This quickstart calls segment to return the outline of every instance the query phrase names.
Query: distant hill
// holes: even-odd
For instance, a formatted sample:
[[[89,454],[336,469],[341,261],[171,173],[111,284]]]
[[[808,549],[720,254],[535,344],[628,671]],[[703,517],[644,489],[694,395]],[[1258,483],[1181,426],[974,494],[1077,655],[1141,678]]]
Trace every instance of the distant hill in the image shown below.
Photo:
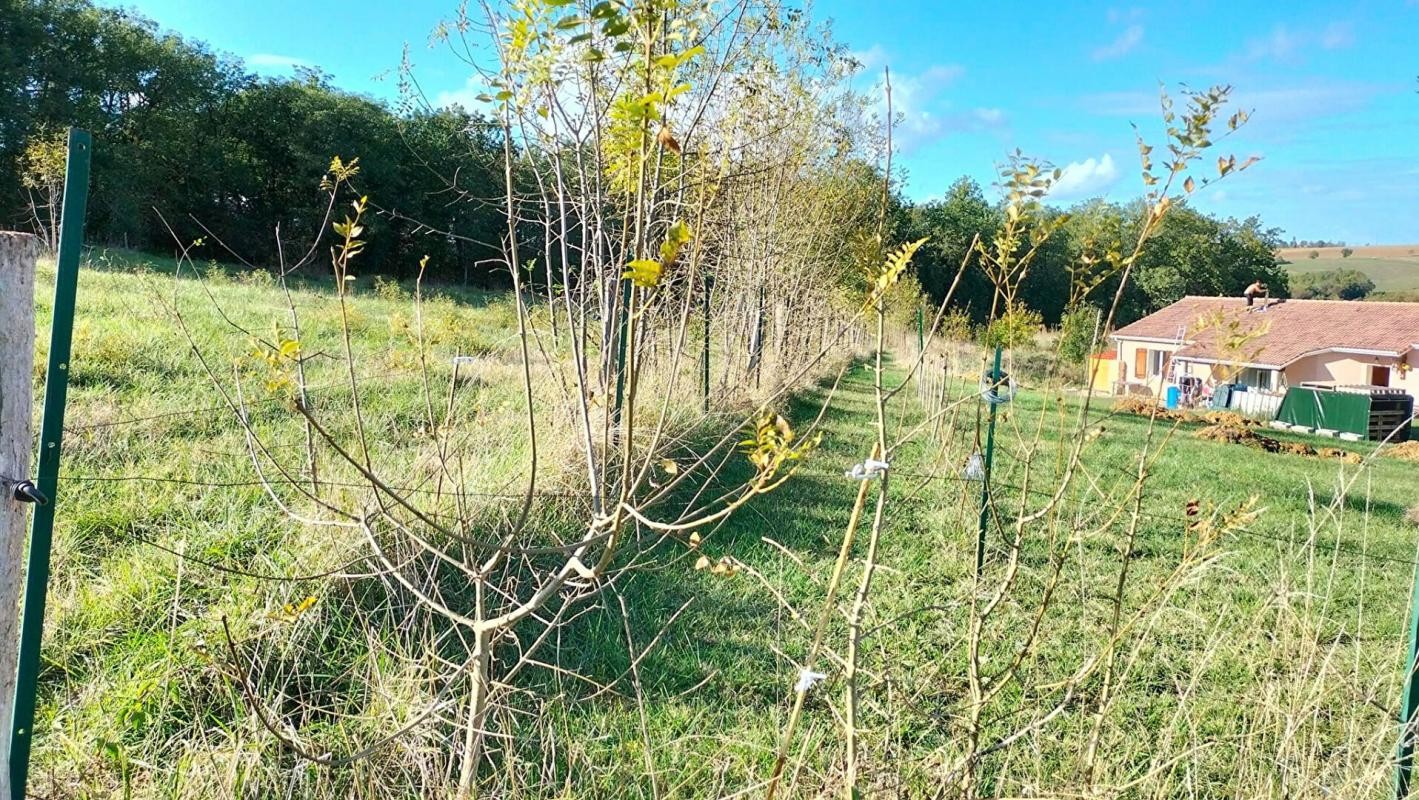
[[[1353,254],[1347,258],[1342,256],[1340,247],[1310,248],[1283,248],[1277,251],[1280,258],[1285,261],[1287,270],[1296,273],[1341,269],[1351,269],[1363,272],[1373,280],[1378,292],[1419,291],[1419,244],[1406,245],[1353,246]],[[1309,257],[1312,251],[1319,253],[1316,258]]]

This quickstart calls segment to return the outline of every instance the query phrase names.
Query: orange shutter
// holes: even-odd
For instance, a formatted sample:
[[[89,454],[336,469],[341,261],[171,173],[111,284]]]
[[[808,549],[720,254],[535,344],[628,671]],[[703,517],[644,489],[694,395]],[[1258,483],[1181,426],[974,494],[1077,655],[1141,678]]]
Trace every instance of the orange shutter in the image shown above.
[[[1147,368],[1148,350],[1143,348],[1138,348],[1135,353],[1134,375],[1135,379],[1143,379],[1147,377]]]

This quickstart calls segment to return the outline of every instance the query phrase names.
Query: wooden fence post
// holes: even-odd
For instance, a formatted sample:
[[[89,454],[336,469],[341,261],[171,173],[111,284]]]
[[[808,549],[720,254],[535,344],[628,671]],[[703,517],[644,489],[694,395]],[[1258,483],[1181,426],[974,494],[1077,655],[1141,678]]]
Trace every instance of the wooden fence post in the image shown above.
[[[36,237],[23,233],[0,232],[0,321],[0,800],[10,800],[10,722],[13,712],[19,638],[19,614],[24,543],[28,532],[29,507],[15,499],[13,485],[30,478],[33,361],[35,350],[34,288],[35,266],[40,244]]]

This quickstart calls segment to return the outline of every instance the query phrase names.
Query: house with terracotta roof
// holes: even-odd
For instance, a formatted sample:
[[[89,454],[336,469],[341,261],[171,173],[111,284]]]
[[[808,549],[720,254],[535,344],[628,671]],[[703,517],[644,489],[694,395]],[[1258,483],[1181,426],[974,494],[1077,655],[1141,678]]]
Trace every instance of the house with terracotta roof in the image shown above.
[[[1419,303],[1270,299],[1249,307],[1244,298],[1188,296],[1153,314],[1121,328],[1112,335],[1118,355],[1113,388],[1119,392],[1160,396],[1168,385],[1240,383],[1253,392],[1280,394],[1289,386],[1383,386],[1403,389],[1419,397]]]

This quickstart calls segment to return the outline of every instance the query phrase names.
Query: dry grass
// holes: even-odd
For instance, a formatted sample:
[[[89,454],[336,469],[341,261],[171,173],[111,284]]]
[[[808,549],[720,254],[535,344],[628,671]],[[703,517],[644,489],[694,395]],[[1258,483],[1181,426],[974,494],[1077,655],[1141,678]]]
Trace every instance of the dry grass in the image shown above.
[[[1390,457],[1405,461],[1419,463],[1419,440],[1400,443],[1385,449],[1384,453]]]
[[[1234,444],[1238,444],[1272,453],[1307,456],[1329,459],[1336,459],[1349,464],[1359,464],[1364,460],[1359,453],[1338,448],[1316,448],[1303,442],[1284,441],[1259,434],[1245,426],[1227,422],[1218,422],[1199,430],[1195,435],[1198,439]]]
[[[1231,428],[1246,428],[1261,425],[1257,420],[1250,419],[1231,411],[1165,409],[1158,406],[1153,398],[1134,396],[1124,396],[1116,399],[1112,406],[1113,411],[1141,416],[1151,416],[1156,413],[1158,419],[1170,422],[1198,422],[1213,426],[1221,426]]]
[[[1156,414],[1157,419],[1167,421],[1187,421],[1192,417],[1186,412],[1167,409],[1159,407],[1157,401],[1151,397],[1129,396],[1124,396],[1116,399],[1112,406],[1113,411],[1141,416],[1152,416]]]

